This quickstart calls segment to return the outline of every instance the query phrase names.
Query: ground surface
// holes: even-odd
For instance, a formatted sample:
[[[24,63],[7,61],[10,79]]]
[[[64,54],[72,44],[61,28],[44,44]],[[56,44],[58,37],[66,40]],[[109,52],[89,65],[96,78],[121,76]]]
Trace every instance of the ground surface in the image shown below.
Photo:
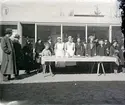
[[[52,105],[59,104],[70,105],[93,104],[97,105],[98,104],[112,104],[112,105],[116,104],[125,105],[125,75],[124,73],[114,74],[106,74],[106,76],[102,75],[98,76],[97,74],[57,74],[53,77],[49,76],[49,74],[46,75],[48,76],[44,78],[43,74],[41,73],[38,74],[32,73],[29,75],[22,74],[25,72],[21,70],[22,75],[20,76],[23,77],[19,80],[12,80],[8,82],[3,82],[0,86],[0,98],[2,102],[9,102],[13,101],[15,102],[19,102],[18,105],[31,105],[50,104],[54,104]]]

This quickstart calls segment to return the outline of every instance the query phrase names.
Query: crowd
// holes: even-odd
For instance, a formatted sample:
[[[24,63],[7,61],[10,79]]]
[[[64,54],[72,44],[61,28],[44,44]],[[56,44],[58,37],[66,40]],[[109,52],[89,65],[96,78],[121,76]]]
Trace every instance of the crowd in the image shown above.
[[[53,64],[51,63],[44,64],[43,62],[41,66],[41,56],[50,56],[54,55],[57,57],[62,57],[67,56],[65,57],[80,56],[114,56],[118,58],[120,63],[120,68],[123,68],[124,66],[124,43],[118,43],[117,40],[113,40],[113,42],[111,43],[107,40],[99,39],[101,40],[96,39],[93,35],[90,35],[87,43],[82,41],[80,37],[77,38],[76,43],[74,41],[72,36],[68,36],[67,41],[68,42],[63,43],[61,37],[57,37],[57,42],[54,44],[52,41],[51,37],[50,36],[46,42],[44,42],[40,39],[38,39],[36,43],[34,49],[30,40],[27,40],[25,46],[22,48],[21,44],[19,43],[20,35],[17,34],[12,37],[12,29],[8,29],[7,27],[5,35],[2,39],[1,42],[1,47],[3,51],[3,57],[1,67],[1,73],[3,74],[4,80],[8,80],[11,79],[12,74],[13,75],[18,78],[20,69],[25,69],[26,71],[26,73],[30,73],[30,70],[34,69],[34,67],[36,67],[38,71],[36,72],[40,72],[43,70],[45,70],[46,66],[52,67],[49,66]],[[51,69],[50,68],[50,72],[53,76]],[[46,72],[44,71],[42,72],[44,73]]]

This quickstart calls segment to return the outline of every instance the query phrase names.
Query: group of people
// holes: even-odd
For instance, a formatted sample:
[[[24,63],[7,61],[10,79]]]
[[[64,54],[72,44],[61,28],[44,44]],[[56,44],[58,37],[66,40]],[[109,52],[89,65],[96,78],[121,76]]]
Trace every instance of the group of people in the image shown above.
[[[3,80],[5,81],[9,80],[14,79],[14,78],[19,79],[19,70],[25,70],[25,72],[29,74],[30,72],[30,70],[32,70],[34,66],[33,63],[34,65],[33,58],[33,48],[32,44],[30,40],[27,40],[25,46],[23,47],[21,46],[20,41],[20,35],[16,34],[14,35],[12,34],[13,32],[11,28],[7,28],[5,31],[5,34],[3,38],[2,36],[1,42],[2,56],[1,71],[0,71],[3,76]]]
[[[53,76],[51,69],[50,64],[51,63],[45,64],[41,62],[41,56],[50,56],[55,55],[55,57],[62,57],[67,56],[65,57],[82,56],[114,56],[119,58],[120,63],[121,67],[124,67],[124,44],[119,45],[119,44],[116,39],[115,41],[114,39],[112,43],[107,42],[109,41],[107,40],[100,39],[100,40],[97,39],[92,35],[89,36],[89,39],[87,43],[82,41],[80,37],[77,38],[76,43],[74,41],[72,36],[68,36],[68,41],[64,43],[61,38],[62,37],[57,37],[57,42],[54,44],[51,37],[49,37],[47,41],[45,43],[40,40],[39,38],[35,44],[35,46],[33,50],[33,46],[29,40],[26,41],[26,45],[22,48],[20,42],[19,44],[20,35],[16,34],[17,35],[12,36],[12,29],[8,29],[7,27],[5,35],[2,39],[1,42],[1,46],[3,53],[1,68],[1,73],[2,73],[5,80],[7,80],[11,79],[12,74],[13,75],[16,77],[18,77],[19,73],[19,69],[23,69],[21,67],[26,70],[27,73],[30,73],[30,69],[33,69],[34,63],[33,63],[34,61],[37,65],[38,72],[41,72],[42,69],[44,74],[46,72],[45,69],[48,64],[50,72]]]
[[[70,36],[68,37],[68,41],[64,43],[61,38],[62,37],[57,37],[57,41],[54,45],[50,37],[47,42],[42,44],[40,43],[43,41],[39,40],[36,44],[35,50],[36,52],[38,60],[39,59],[39,55],[40,57],[42,52],[44,52],[44,55],[42,55],[43,56],[48,56],[55,55],[55,57],[62,57],[67,56],[65,57],[80,56],[91,56],[89,57],[94,56],[113,56],[118,58],[120,62],[120,66],[123,67],[124,67],[124,46],[123,42],[121,45],[116,41],[118,40],[113,40],[113,42],[112,43],[108,42],[108,40],[99,39],[101,40],[95,39],[95,37],[91,35],[90,37],[89,35],[89,38],[88,43],[82,42],[80,37],[78,37],[76,43],[74,43],[73,38],[74,37]],[[45,45],[45,49],[44,50],[43,44]]]

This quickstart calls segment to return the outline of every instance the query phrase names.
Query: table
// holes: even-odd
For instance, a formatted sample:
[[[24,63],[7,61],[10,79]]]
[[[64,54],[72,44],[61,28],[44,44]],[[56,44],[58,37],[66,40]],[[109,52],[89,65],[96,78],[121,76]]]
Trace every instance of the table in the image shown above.
[[[119,62],[117,57],[102,56],[87,57],[81,56],[66,57],[62,57],[50,56],[45,56],[41,58],[41,62],[95,62],[93,63],[97,62],[98,65],[97,70],[97,74],[99,74],[100,68],[101,65],[104,75],[105,73],[105,71],[103,63],[106,62],[115,62],[118,66],[119,64]]]

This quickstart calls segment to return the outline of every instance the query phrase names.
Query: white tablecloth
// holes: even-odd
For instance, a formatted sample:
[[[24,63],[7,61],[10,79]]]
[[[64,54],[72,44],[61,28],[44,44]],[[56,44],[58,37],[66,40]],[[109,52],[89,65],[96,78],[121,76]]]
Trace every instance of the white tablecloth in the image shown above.
[[[42,57],[41,62],[114,62],[118,65],[119,65],[118,58],[114,57],[105,56],[101,56],[87,57],[82,56],[78,57],[79,56],[68,57],[70,58],[66,57],[61,57],[49,56],[45,57],[46,56]]]

